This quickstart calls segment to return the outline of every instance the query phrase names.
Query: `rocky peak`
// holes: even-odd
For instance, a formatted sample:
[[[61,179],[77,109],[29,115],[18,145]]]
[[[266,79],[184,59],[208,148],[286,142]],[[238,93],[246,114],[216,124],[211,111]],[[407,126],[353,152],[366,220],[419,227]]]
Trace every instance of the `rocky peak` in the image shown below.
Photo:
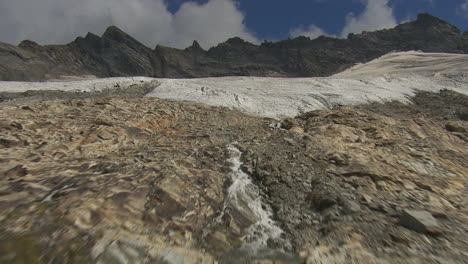
[[[203,52],[205,51],[200,45],[198,42],[199,41],[194,40],[191,46],[185,49],[188,51],[194,52],[197,53]]]
[[[448,22],[432,15],[427,13],[420,13],[419,15],[418,13],[417,19],[416,21],[420,23],[431,24],[449,24]]]
[[[234,37],[229,39],[224,43],[227,43],[234,46],[238,46],[243,44],[247,41],[245,41],[239,37]]]
[[[85,49],[89,49],[98,51],[102,49],[103,47],[103,43],[102,38],[92,33],[88,32],[85,38],[81,37],[79,37],[73,42],[76,44],[80,47]]]
[[[126,40],[131,40],[134,42],[140,43],[122,30],[115,26],[109,26],[106,30],[102,36],[103,39],[108,40],[112,40],[118,42],[123,42]]]
[[[85,37],[86,40],[94,41],[102,39],[100,37],[90,32],[89,31]]]
[[[225,60],[226,58],[230,58],[237,59],[251,53],[251,50],[256,50],[257,46],[242,39],[238,37],[233,37],[222,43],[216,46],[209,49],[208,51],[208,55],[219,60]]]
[[[39,50],[43,47],[42,46],[35,42],[30,40],[24,40],[17,46],[23,49],[32,50]]]
[[[144,45],[134,38],[119,28],[115,26],[109,26],[106,30],[102,36],[103,43],[106,48],[112,47],[112,52],[116,54],[121,54],[117,56],[123,56],[127,57],[128,61],[139,61],[141,58],[141,56],[146,57],[150,56],[152,50]],[[142,65],[127,65],[131,68],[136,68]],[[91,40],[92,39],[98,40],[95,36],[90,36]],[[137,55],[129,50],[137,51]]]
[[[310,38],[310,37],[303,36],[299,36],[294,39],[293,40],[300,42],[302,41],[303,42],[312,40]]]
[[[442,30],[447,30],[452,31],[458,34],[462,33],[461,32],[458,28],[452,25],[448,22],[439,18],[434,16],[427,13],[422,13],[418,15],[417,20],[413,23],[421,27],[428,28],[439,28]]]

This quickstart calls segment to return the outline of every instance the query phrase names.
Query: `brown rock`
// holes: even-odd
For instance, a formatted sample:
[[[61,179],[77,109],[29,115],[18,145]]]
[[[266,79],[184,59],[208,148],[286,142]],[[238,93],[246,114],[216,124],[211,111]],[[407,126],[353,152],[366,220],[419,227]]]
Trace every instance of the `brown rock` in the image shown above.
[[[22,165],[18,165],[2,173],[2,176],[7,178],[16,177],[22,177],[27,175],[29,170]]]
[[[450,122],[446,124],[445,127],[447,130],[448,131],[452,132],[467,133],[466,125],[462,123],[454,122]]]

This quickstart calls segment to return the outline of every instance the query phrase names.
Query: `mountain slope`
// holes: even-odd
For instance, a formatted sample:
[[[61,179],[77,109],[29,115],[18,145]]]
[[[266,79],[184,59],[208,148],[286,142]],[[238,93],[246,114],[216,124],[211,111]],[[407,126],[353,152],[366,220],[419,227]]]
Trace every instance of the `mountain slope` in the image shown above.
[[[402,51],[417,50],[429,52],[468,53],[468,34],[461,34],[459,29],[443,20],[427,14],[420,14],[416,21],[405,23],[394,28],[360,34],[350,34],[347,39],[337,39],[323,36],[313,40],[304,37],[272,43],[267,41],[259,46],[246,42],[239,38],[233,38],[206,51],[201,48],[196,41],[192,46],[184,50],[158,46],[153,51],[114,26],[108,28],[102,37],[89,33],[86,37],[79,37],[67,45],[51,45],[41,46],[31,41],[24,41],[17,46],[0,42],[0,80],[17,80],[30,81],[45,80],[70,75],[74,76],[89,75],[100,77],[137,76],[180,78],[234,76],[265,76],[290,77],[328,76],[339,72],[357,63],[367,62],[394,50]]]
[[[0,82],[0,101],[26,97],[36,96],[40,90],[49,90],[47,97],[54,95],[62,98],[60,91],[81,91],[85,93],[78,93],[74,96],[78,98],[87,97],[86,93],[112,90],[132,87],[136,84],[146,83],[148,87],[146,96],[166,99],[197,102],[215,106],[222,106],[237,109],[250,115],[279,119],[296,116],[305,112],[320,109],[330,109],[337,105],[350,105],[363,104],[369,102],[384,102],[393,101],[408,102],[408,96],[413,96],[417,91],[436,92],[440,90],[449,89],[468,95],[468,54],[426,53],[410,51],[390,53],[367,63],[357,65],[345,71],[327,78],[276,78],[254,77],[230,77],[179,79],[136,77],[102,78],[87,80],[52,82]]]

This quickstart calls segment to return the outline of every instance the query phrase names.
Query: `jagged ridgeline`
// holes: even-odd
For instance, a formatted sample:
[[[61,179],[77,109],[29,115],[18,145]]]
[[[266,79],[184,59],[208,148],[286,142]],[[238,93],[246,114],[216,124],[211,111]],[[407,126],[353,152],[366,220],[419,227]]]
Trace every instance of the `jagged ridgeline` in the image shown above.
[[[0,80],[37,81],[67,76],[93,75],[98,77],[137,76],[182,78],[229,76],[256,76],[301,77],[328,76],[341,71],[353,64],[367,62],[391,51],[421,50],[427,52],[468,53],[468,32],[463,33],[456,27],[443,20],[428,14],[420,14],[417,20],[401,24],[394,28],[359,34],[351,34],[345,39],[339,39],[322,36],[314,40],[304,37],[276,42],[266,42],[260,45],[255,45],[235,37],[205,51],[196,41],[189,47],[183,50],[161,46],[152,49],[145,46],[115,26],[109,27],[101,37],[89,33],[84,37],[79,37],[67,45],[48,45],[42,46],[32,41],[26,40],[16,46],[0,42]]]

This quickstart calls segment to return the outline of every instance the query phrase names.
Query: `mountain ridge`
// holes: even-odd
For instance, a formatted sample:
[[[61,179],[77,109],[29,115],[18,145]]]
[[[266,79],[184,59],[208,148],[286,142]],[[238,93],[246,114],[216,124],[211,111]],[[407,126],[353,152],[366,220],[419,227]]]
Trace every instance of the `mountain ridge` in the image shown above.
[[[335,74],[357,63],[364,63],[381,56],[391,51],[421,50],[427,52],[468,53],[468,32],[462,33],[458,28],[441,19],[425,13],[418,15],[417,20],[401,24],[394,28],[356,34],[350,33],[346,39],[340,39],[323,36],[313,39],[303,36],[292,39],[275,42],[265,42],[259,45],[252,44],[237,37],[231,38],[207,50],[203,49],[197,41],[185,49],[178,49],[158,45],[153,49],[145,46],[116,26],[110,26],[101,37],[89,32],[85,37],[78,37],[73,41],[64,45],[41,45],[29,40],[22,41],[18,46],[0,42],[0,80],[19,81],[41,81],[68,76],[93,75],[97,77],[137,76],[179,78],[234,76],[299,77],[320,77]]]

